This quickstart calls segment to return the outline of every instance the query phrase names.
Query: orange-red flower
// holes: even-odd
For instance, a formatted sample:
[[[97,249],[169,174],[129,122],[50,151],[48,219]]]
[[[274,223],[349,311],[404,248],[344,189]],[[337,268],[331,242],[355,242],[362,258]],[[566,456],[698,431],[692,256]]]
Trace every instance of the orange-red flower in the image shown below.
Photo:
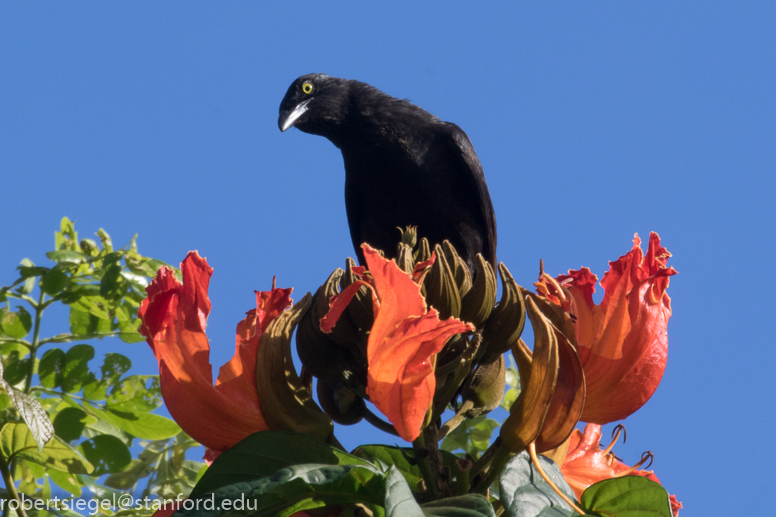
[[[627,466],[617,459],[611,450],[617,438],[604,450],[600,449],[601,426],[596,424],[587,424],[583,433],[579,429],[575,429],[570,438],[568,453],[561,467],[562,474],[578,498],[591,485],[603,480],[628,475],[638,475],[659,483],[661,483],[653,471],[639,470],[642,462],[632,467]],[[673,515],[676,517],[683,506],[677,499],[675,495],[671,495],[670,499]]]
[[[382,258],[377,251],[365,244],[362,246],[371,280],[366,279],[355,282],[331,300],[330,310],[321,321],[321,330],[330,332],[354,295],[363,284],[372,290],[375,319],[368,339],[367,350],[368,370],[367,393],[374,404],[389,420],[403,439],[411,442],[419,436],[426,414],[432,402],[436,386],[434,372],[436,354],[441,351],[448,339],[455,334],[474,330],[472,326],[454,318],[440,321],[437,310],[427,308],[419,287],[410,275],[401,270],[394,261]]]
[[[171,414],[184,431],[210,449],[207,456],[210,460],[254,432],[268,429],[262,414],[256,389],[256,356],[261,334],[277,315],[291,304],[290,294],[293,289],[275,289],[265,292],[256,292],[256,305],[237,326],[235,353],[231,360],[221,367],[214,387],[209,359],[210,345],[205,332],[207,319],[211,306],[208,296],[209,281],[213,271],[196,252],[190,252],[181,265],[183,283],[178,282],[170,269],[162,268],[147,289],[147,298],[143,301],[138,314],[142,321],[140,332],[145,336],[158,361],[162,395]]]
[[[536,285],[540,293],[562,306],[577,318],[575,325],[579,357],[584,369],[587,393],[581,421],[603,424],[625,418],[641,407],[654,393],[663,375],[667,357],[667,324],[671,314],[670,299],[666,293],[670,277],[677,272],[665,264],[671,255],[660,243],[659,236],[653,232],[650,236],[649,247],[645,257],[642,252],[640,238],[636,234],[632,250],[614,262],[610,262],[610,268],[601,281],[605,293],[602,303],[596,306],[592,299],[597,278],[589,269],[583,268],[558,277],[556,282],[545,275]],[[564,287],[570,298],[559,288],[558,283]]]

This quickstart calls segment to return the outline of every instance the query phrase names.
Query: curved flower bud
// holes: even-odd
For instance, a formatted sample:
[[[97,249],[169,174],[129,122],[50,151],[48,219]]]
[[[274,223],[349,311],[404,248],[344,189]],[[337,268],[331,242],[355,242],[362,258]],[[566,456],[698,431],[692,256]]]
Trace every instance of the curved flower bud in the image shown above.
[[[556,281],[543,277],[536,285],[539,292],[574,315],[579,357],[584,368],[587,391],[587,397],[581,420],[601,424],[623,419],[639,409],[654,393],[663,375],[667,357],[667,324],[671,314],[670,299],[666,293],[670,278],[676,271],[665,266],[670,253],[660,245],[659,236],[653,232],[650,236],[649,248],[645,257],[640,249],[640,237],[635,236],[632,250],[614,262],[610,262],[610,268],[601,281],[605,294],[602,303],[596,306],[592,298],[597,278],[587,267],[558,277]]]
[[[257,351],[260,336],[272,320],[291,303],[290,296],[292,289],[275,289],[265,292],[256,292],[257,305],[237,326],[235,355],[229,362],[222,366],[214,387],[209,359],[210,345],[205,332],[207,319],[211,308],[208,292],[209,281],[213,270],[196,252],[190,252],[181,264],[183,283],[178,282],[170,269],[162,268],[146,290],[148,295],[137,312],[142,322],[140,331],[146,338],[158,361],[162,394],[168,409],[180,427],[196,440],[215,452],[224,451],[251,434],[268,428],[257,397],[255,372]]]
[[[426,414],[433,400],[436,384],[434,373],[435,356],[442,349],[449,338],[456,334],[473,330],[472,326],[453,318],[441,321],[436,310],[427,308],[419,287],[408,274],[401,270],[394,261],[382,258],[378,252],[366,244],[362,246],[371,279],[364,275],[364,279],[351,283],[338,295],[332,298],[330,310],[321,321],[321,329],[325,332],[331,331],[353,297],[363,285],[371,289],[375,318],[369,335],[367,347],[368,371],[367,395],[374,404],[389,420],[403,439],[411,442],[419,436]]]

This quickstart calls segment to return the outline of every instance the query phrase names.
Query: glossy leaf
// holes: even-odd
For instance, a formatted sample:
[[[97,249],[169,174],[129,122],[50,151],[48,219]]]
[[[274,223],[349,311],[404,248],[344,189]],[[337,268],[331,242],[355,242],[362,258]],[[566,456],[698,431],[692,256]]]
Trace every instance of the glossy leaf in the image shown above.
[[[475,493],[467,495],[449,498],[431,502],[421,505],[422,513],[427,517],[497,517],[492,504],[483,496]]]
[[[406,480],[399,470],[392,466],[388,471],[386,478],[385,497],[385,501],[384,505],[386,517],[424,517],[424,514],[414,497],[408,485]]]
[[[583,509],[606,516],[615,516],[626,515],[630,517],[672,517],[672,513],[668,493],[660,484],[640,476],[626,476],[599,482],[589,487],[583,494],[580,501]]]
[[[170,438],[178,434],[181,430],[177,423],[172,420],[162,416],[149,413],[145,413],[135,414],[110,410],[104,411],[87,402],[83,406],[96,417],[108,423],[113,425],[135,437],[150,440],[160,440]]]
[[[282,431],[262,431],[249,436],[220,455],[202,477],[191,493],[192,498],[228,485],[266,477],[285,467],[306,463],[337,465],[371,465],[368,461],[347,453],[302,434]]]
[[[384,475],[376,467],[365,465],[330,465],[308,464],[291,466],[282,469],[270,476],[225,486],[214,491],[213,496],[216,508],[234,507],[229,514],[236,516],[273,517],[287,517],[297,512],[327,506],[355,503],[382,503],[384,499]],[[174,514],[178,517],[195,517],[218,514],[221,512],[209,512],[200,505],[200,509],[180,510]],[[403,476],[397,475],[403,482]],[[246,506],[241,506],[244,499]]]
[[[540,476],[533,466],[528,453],[524,451],[510,459],[503,470],[500,477],[499,491],[502,503],[511,517],[528,517],[571,516],[574,512],[570,507]],[[552,481],[568,496],[573,500],[574,495],[571,489],[565,481],[556,464],[543,456],[539,456],[542,468]]]

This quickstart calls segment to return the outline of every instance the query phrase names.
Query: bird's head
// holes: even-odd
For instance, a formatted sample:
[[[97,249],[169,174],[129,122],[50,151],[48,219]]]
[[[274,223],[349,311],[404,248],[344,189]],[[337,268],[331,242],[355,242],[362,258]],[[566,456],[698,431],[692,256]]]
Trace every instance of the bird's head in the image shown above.
[[[293,82],[288,89],[280,105],[278,124],[280,130],[285,131],[293,126],[305,132],[329,137],[344,120],[347,110],[348,92],[347,81],[321,74],[309,74],[300,77]]]

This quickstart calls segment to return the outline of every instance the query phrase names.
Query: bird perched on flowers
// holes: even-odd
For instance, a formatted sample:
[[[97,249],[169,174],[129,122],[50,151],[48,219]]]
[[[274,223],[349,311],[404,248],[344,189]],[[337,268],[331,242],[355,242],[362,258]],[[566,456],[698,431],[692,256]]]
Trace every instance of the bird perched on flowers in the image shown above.
[[[432,247],[448,239],[472,270],[478,252],[495,267],[497,234],[495,216],[481,164],[466,133],[453,123],[443,121],[406,100],[394,98],[365,83],[317,74],[309,74],[298,78],[290,86],[280,105],[278,125],[282,132],[294,126],[304,132],[324,136],[342,151],[345,168],[345,201],[352,242],[361,264],[365,262],[361,245],[365,242],[392,257],[395,252],[400,235],[397,229],[417,225],[418,238],[427,237]]]

